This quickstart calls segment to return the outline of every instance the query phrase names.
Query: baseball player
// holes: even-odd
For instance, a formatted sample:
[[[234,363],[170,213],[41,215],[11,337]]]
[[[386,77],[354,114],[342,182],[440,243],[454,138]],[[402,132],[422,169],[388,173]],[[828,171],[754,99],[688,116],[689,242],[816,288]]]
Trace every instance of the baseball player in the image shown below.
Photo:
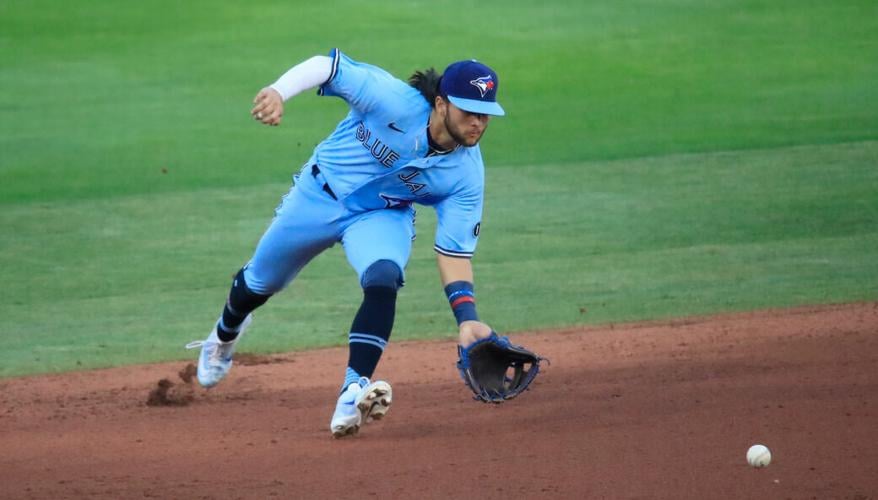
[[[370,380],[391,335],[398,289],[402,286],[414,236],[414,203],[434,207],[438,220],[434,244],[440,276],[459,328],[459,344],[465,346],[491,335],[491,328],[479,320],[475,306],[471,260],[479,234],[483,202],[484,167],[478,144],[492,116],[505,114],[496,99],[499,81],[494,70],[475,60],[455,61],[440,76],[432,69],[417,72],[405,83],[382,69],[354,60],[335,48],[326,56],[315,56],[291,68],[274,83],[258,92],[251,113],[255,120],[274,127],[281,123],[285,101],[316,86],[319,95],[340,97],[348,103],[351,111],[319,145],[294,179],[249,262],[236,274],[222,314],[206,340],[188,344],[201,349],[196,376],[203,387],[213,387],[229,373],[236,344],[251,321],[253,311],[289,284],[312,258],[339,242],[363,289],[363,301],[350,326],[349,358],[330,429],[335,438],[356,433],[364,423],[384,416],[392,402],[392,388],[387,382]]]

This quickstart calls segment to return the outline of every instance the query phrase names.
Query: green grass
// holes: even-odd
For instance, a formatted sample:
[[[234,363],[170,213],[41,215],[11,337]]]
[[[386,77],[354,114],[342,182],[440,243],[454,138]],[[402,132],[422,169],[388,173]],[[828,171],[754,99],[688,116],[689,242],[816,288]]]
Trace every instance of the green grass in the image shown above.
[[[325,137],[346,110],[341,102],[309,95],[291,102],[283,128],[266,131],[248,118],[249,103],[256,91],[302,59],[339,45],[354,57],[380,65],[402,77],[431,64],[441,68],[453,60],[476,56],[497,68],[501,81],[500,96],[509,116],[494,123],[483,152],[491,165],[524,165],[874,139],[878,134],[878,4],[871,0],[823,2],[796,0],[731,1],[651,0],[608,2],[561,1],[462,2],[358,2],[347,0],[331,6],[286,0],[242,2],[148,0],[125,6],[104,0],[63,3],[45,0],[5,0],[0,7],[0,173],[0,200],[7,203],[40,199],[69,199],[211,187],[258,185],[276,181],[306,159],[314,144]]]
[[[877,141],[848,144],[492,169],[480,250],[475,261],[481,314],[502,332],[561,325],[655,318],[775,306],[874,299],[878,296],[878,226]],[[15,237],[6,239],[0,259],[15,264],[4,272],[10,301],[0,306],[0,317],[6,318],[2,373],[11,374],[191,357],[180,348],[185,342],[203,336],[221,308],[232,274],[250,254],[286,184],[272,185],[118,197],[108,200],[61,201],[8,207],[0,216],[1,225]],[[250,351],[263,352],[342,344],[359,300],[357,280],[337,247],[318,258],[291,287],[264,306],[244,346]],[[438,283],[431,241],[435,218],[430,210],[422,210],[414,252],[400,299],[395,339],[453,336],[453,322]]]
[[[878,298],[878,4],[870,1],[744,1],[504,2],[502,7],[485,2],[339,2],[332,6],[276,0],[249,3],[153,0],[125,5],[98,0],[69,3],[12,0],[0,3],[0,261],[4,276],[0,315],[0,377],[191,357],[178,347],[203,335],[220,310],[232,274],[250,255],[292,173],[346,111],[340,101],[306,94],[288,103],[284,125],[276,130],[255,125],[247,116],[252,95],[294,63],[334,46],[403,77],[415,69],[476,56],[498,69],[507,117],[493,121],[482,147],[488,168],[488,198],[476,268],[480,313],[501,331]],[[243,349],[263,352],[342,344],[359,298],[356,280],[337,247],[316,260],[294,285],[263,308]],[[393,338],[431,338],[453,335],[452,319],[438,284],[431,248],[433,216],[428,208],[419,213],[419,232]]]

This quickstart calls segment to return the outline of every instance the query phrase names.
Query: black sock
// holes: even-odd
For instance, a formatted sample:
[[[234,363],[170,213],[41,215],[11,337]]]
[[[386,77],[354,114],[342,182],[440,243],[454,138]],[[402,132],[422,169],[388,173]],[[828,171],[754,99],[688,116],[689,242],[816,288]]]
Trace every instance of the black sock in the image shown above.
[[[231,288],[228,299],[223,309],[222,316],[217,325],[217,335],[221,341],[226,342],[233,340],[237,337],[241,325],[247,315],[266,302],[270,296],[256,294],[247,287],[244,277],[244,272],[242,268],[236,275]]]
[[[355,371],[358,375],[371,378],[387,343],[393,326],[397,293],[395,289],[387,287],[376,286],[364,288],[364,299],[353,321],[349,336],[349,356],[348,367]]]

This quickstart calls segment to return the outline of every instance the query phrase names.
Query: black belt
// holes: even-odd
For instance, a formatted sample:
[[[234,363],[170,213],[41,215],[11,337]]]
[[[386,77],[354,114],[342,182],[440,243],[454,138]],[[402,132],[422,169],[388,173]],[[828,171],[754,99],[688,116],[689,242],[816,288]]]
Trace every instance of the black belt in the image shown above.
[[[335,194],[329,186],[325,181],[321,189],[327,193],[335,200],[337,200],[337,196]],[[320,170],[317,164],[313,164],[311,170],[312,176],[316,178],[320,174]]]

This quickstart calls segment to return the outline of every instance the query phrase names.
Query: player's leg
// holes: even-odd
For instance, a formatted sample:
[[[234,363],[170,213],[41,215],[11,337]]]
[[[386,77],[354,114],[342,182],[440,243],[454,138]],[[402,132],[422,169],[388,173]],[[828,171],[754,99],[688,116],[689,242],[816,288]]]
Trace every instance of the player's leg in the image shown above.
[[[198,370],[198,380],[204,387],[210,387],[218,383],[228,372],[232,365],[232,357],[238,339],[250,323],[253,311],[265,303],[272,295],[285,287],[312,258],[336,242],[341,231],[332,222],[338,218],[339,205],[324,192],[314,187],[311,177],[301,176],[299,181],[284,198],[277,210],[275,218],[261,239],[251,260],[235,277],[221,315],[207,341],[190,343],[190,347],[202,347]]]
[[[285,288],[314,257],[336,243],[342,235],[342,226],[338,221],[344,210],[343,206],[323,190],[313,176],[304,172],[296,177],[297,183],[284,198],[275,212],[275,218],[260,240],[252,258],[243,269],[244,278],[249,289],[258,295],[269,296]]]
[[[412,209],[391,209],[371,212],[346,228],[343,239],[347,259],[356,272],[363,290],[363,301],[352,323],[349,337],[350,355],[348,367],[354,374],[349,373],[349,377],[360,376],[371,378],[390,336],[394,321],[397,292],[404,284],[404,269],[407,264],[411,251],[412,240],[414,236],[413,213]],[[345,382],[351,382],[353,378],[347,378]]]
[[[339,436],[356,432],[360,425],[372,419],[382,419],[392,401],[391,385],[384,381],[370,381],[389,339],[394,321],[397,292],[404,282],[404,270],[411,251],[411,242],[414,235],[413,220],[413,211],[406,209],[372,211],[360,217],[346,228],[343,238],[346,255],[353,268],[357,271],[363,291],[363,300],[351,326],[349,337],[349,358],[341,394],[331,426],[334,435]]]

